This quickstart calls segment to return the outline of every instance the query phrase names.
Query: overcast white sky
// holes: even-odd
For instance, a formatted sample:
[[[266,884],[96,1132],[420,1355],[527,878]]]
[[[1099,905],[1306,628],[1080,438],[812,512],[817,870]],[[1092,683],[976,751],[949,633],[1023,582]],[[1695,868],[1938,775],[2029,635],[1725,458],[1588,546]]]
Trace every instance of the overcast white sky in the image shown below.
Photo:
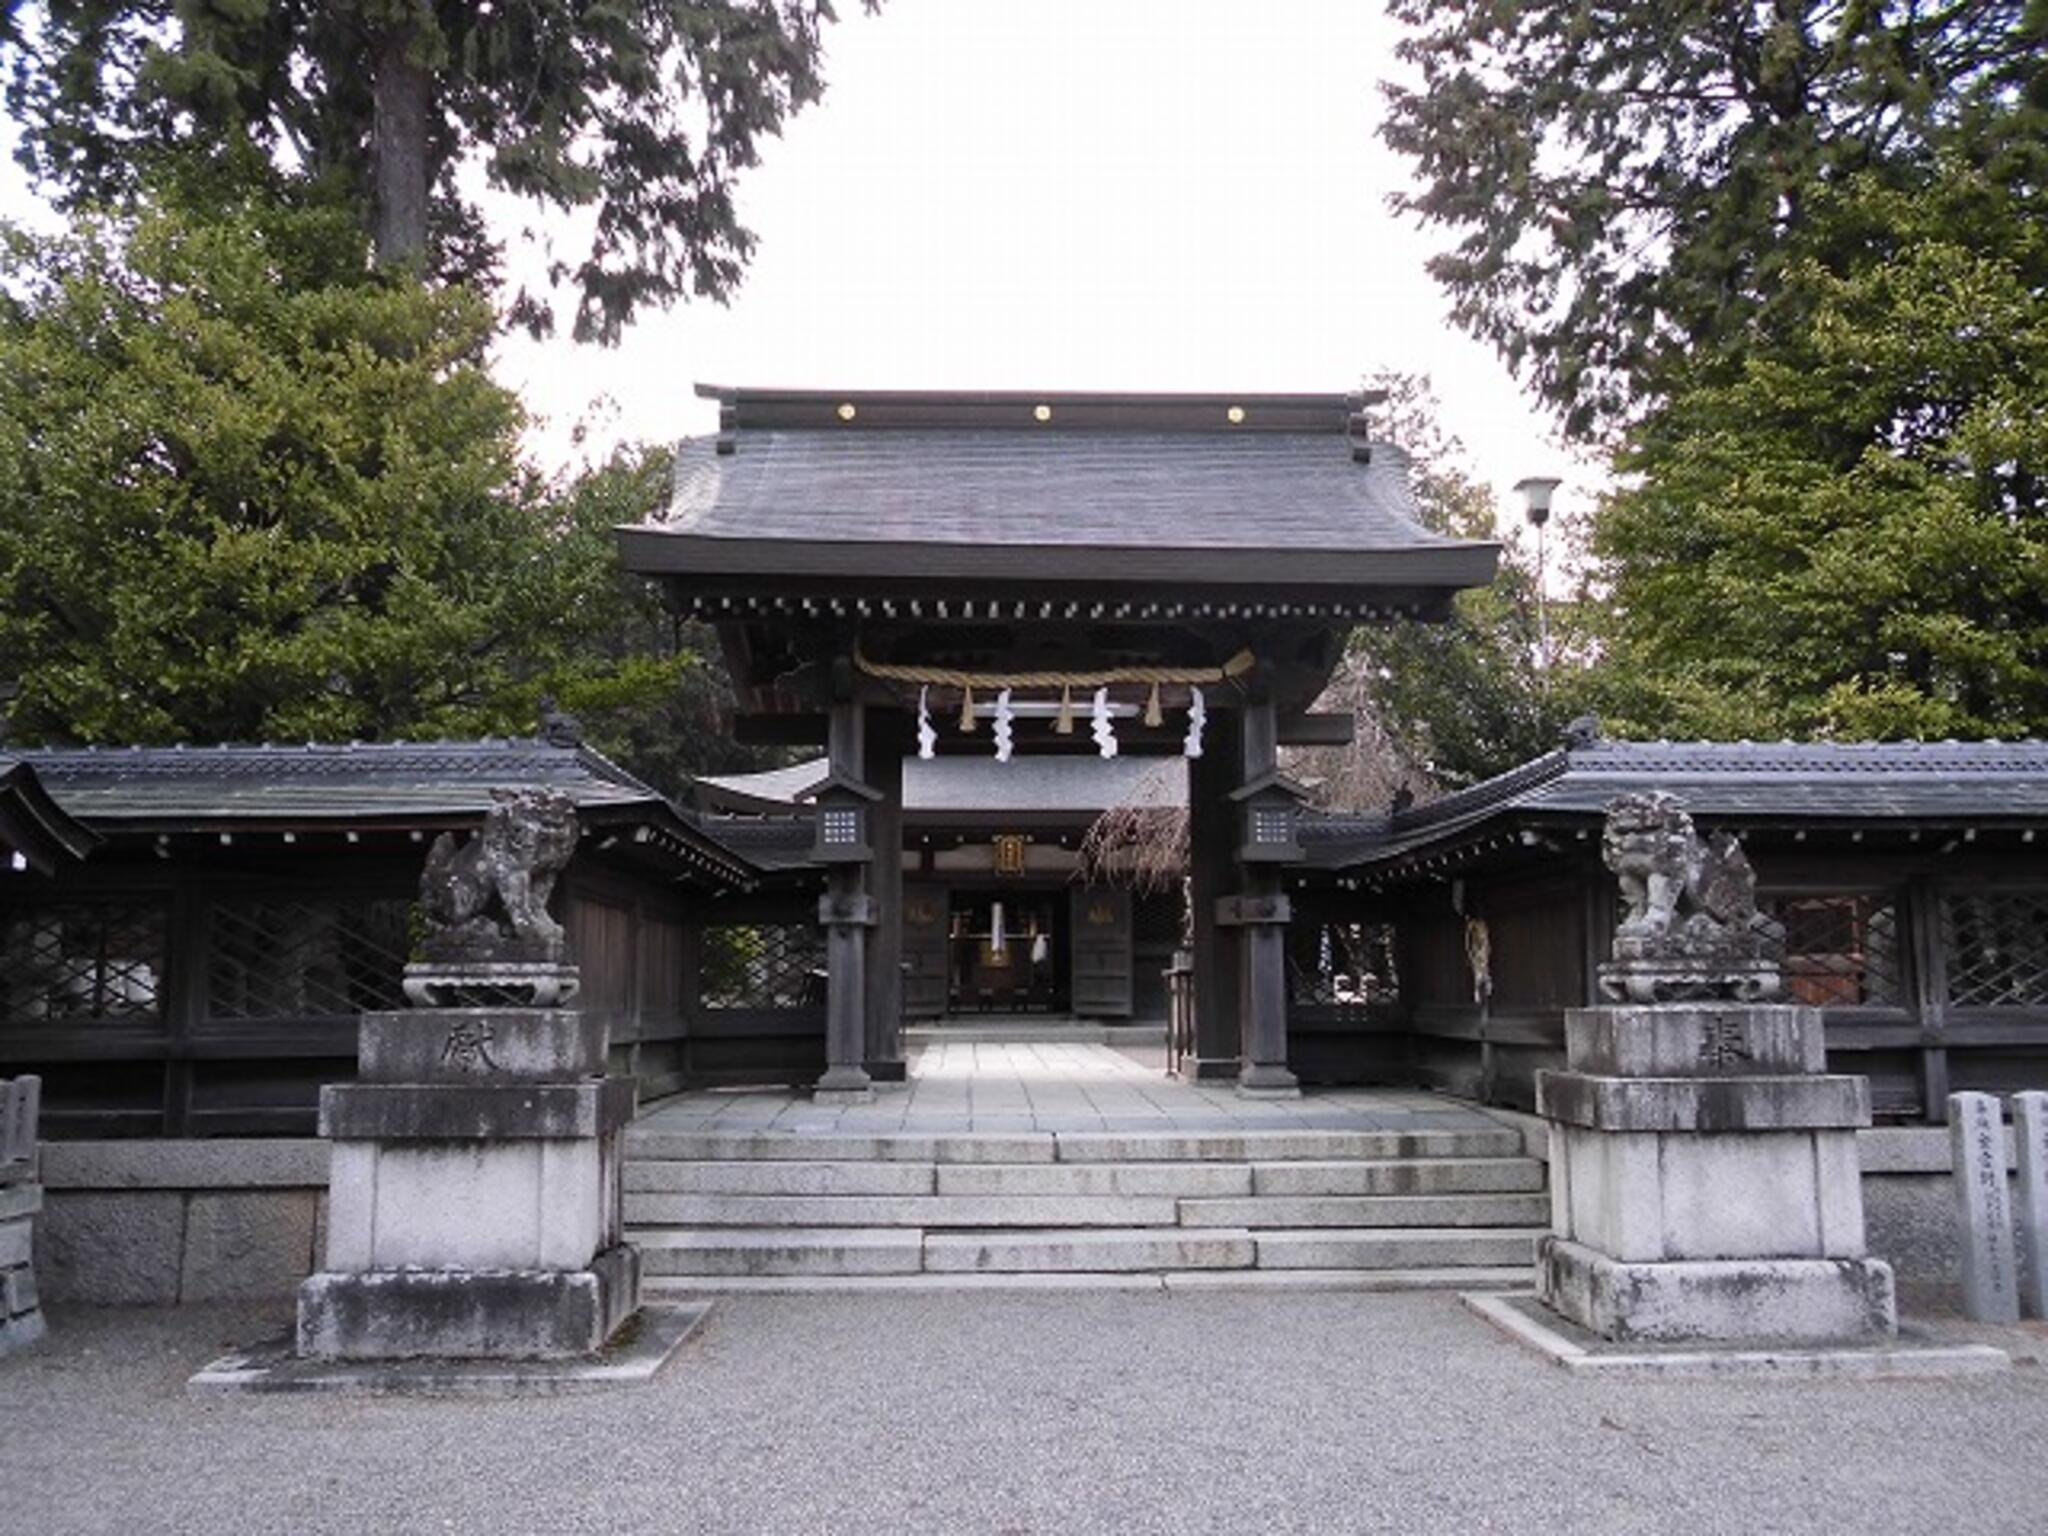
[[[543,464],[565,463],[573,424],[590,421],[596,444],[708,431],[713,412],[691,392],[694,381],[815,386],[1195,390],[1344,390],[1379,365],[1433,374],[1449,426],[1502,497],[1523,474],[1567,474],[1559,511],[1569,516],[1590,478],[1549,438],[1547,424],[1488,350],[1451,329],[1423,261],[1441,236],[1416,230],[1385,207],[1407,167],[1376,139],[1380,79],[1394,69],[1394,28],[1369,0],[891,0],[872,18],[844,0],[845,19],[828,33],[827,95],[770,144],[742,190],[743,215],[761,241],[743,288],[730,308],[698,303],[640,321],[617,350],[506,341],[500,370],[544,420],[532,446]],[[0,206],[20,204],[18,182],[0,188]]]

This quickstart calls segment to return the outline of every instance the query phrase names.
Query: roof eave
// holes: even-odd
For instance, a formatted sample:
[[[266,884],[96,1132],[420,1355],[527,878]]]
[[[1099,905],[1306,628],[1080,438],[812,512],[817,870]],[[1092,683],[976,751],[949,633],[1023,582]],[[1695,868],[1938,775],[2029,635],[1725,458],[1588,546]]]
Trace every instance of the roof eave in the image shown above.
[[[1498,568],[1499,546],[1491,543],[1450,543],[1384,551],[1109,545],[931,544],[881,541],[742,539],[692,534],[654,525],[628,525],[613,530],[625,568],[646,575],[707,578],[726,582],[816,580],[892,582],[909,570],[926,579],[965,580],[987,587],[1060,584],[1091,591],[1138,582],[1192,583],[1235,590],[1322,590],[1337,595],[1347,591],[1392,588],[1461,589],[1489,584]]]

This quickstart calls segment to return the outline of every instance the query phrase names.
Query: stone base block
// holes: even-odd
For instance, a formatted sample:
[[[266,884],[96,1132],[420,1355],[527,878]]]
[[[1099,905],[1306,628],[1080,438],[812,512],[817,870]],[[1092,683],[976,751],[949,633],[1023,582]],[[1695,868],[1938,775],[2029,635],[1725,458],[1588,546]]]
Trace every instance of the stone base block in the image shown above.
[[[574,1008],[434,1008],[365,1013],[360,1024],[358,1083],[568,1082],[605,1076],[609,1025],[604,1014]]]
[[[1243,1098],[1301,1098],[1299,1082],[1295,1075],[1284,1066],[1266,1063],[1247,1063],[1238,1075],[1237,1092]]]
[[[1843,1343],[1890,1338],[1896,1334],[1896,1306],[1890,1266],[1874,1259],[1768,1259],[1657,1263],[1622,1263],[1571,1241],[1549,1237],[1538,1246],[1538,1293],[1544,1302],[1570,1320],[1609,1340],[1646,1342]]]
[[[296,1348],[301,1357],[336,1360],[457,1359],[556,1359],[593,1354],[639,1306],[640,1268],[638,1250],[622,1243],[597,1255],[588,1268],[572,1271],[515,1271],[409,1270],[312,1274],[299,1289]]]
[[[39,1310],[33,1310],[10,1318],[0,1318],[0,1358],[27,1347],[44,1337],[47,1331],[43,1313]]]

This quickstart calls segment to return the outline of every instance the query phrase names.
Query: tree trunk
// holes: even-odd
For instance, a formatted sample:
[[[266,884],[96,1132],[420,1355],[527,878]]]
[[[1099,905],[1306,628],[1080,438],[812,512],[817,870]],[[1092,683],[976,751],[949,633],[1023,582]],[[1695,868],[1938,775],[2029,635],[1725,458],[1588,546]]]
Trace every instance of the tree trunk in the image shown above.
[[[423,269],[426,259],[429,180],[429,121],[432,99],[432,73],[410,55],[415,35],[410,27],[394,26],[379,34],[374,49],[372,164],[375,257],[379,266]]]

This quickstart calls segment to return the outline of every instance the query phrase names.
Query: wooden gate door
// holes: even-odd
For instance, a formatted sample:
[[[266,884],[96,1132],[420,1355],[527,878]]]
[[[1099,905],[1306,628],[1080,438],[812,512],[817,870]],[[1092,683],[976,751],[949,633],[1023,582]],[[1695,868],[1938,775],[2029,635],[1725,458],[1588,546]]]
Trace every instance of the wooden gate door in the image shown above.
[[[1080,1016],[1129,1019],[1132,1014],[1132,914],[1130,892],[1119,887],[1076,888],[1071,899],[1072,1010]]]
[[[949,984],[948,949],[949,892],[944,886],[924,883],[905,882],[903,889],[902,963],[904,968],[902,1002],[905,1019],[936,1019],[947,1013]]]

